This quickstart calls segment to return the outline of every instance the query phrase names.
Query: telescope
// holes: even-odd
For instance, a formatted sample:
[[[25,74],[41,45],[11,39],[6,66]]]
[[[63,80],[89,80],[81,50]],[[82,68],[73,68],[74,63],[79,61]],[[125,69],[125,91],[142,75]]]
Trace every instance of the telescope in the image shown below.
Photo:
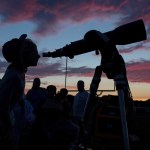
[[[43,57],[51,57],[53,58],[65,56],[71,58],[71,59],[76,55],[78,55],[96,50],[96,52],[100,51],[102,56],[103,57],[107,58],[108,56],[113,55],[114,51],[114,49],[112,49],[107,45],[124,45],[133,43],[145,40],[147,39],[147,37],[144,23],[142,19],[140,19],[133,22],[128,23],[120,26],[111,31],[103,33],[102,33],[99,31],[95,30],[91,30],[87,32],[84,36],[84,38],[77,41],[72,42],[69,44],[63,47],[52,52],[47,52],[43,53]],[[108,46],[110,48],[104,48]],[[118,51],[116,50],[115,50],[116,53]]]

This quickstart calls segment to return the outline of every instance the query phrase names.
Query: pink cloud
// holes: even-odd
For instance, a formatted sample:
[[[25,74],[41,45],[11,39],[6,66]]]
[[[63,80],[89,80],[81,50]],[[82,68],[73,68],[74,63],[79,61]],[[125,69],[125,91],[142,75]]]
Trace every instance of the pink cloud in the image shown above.
[[[150,73],[150,61],[142,61],[140,62],[131,62],[130,64],[126,64],[126,65],[128,80],[132,82],[137,82],[150,83],[150,77],[149,79]],[[27,73],[27,80],[31,80],[32,79],[37,75],[42,78],[49,76],[63,76],[64,78],[65,72],[64,67],[62,70],[62,63],[60,62],[61,63],[57,63],[46,65],[47,64],[40,65],[34,68],[30,68]],[[95,69],[96,68],[90,68],[86,66],[81,66],[83,67],[72,68],[68,68],[68,71],[67,76],[70,77],[93,77]],[[102,77],[106,78],[106,76],[103,72]]]
[[[147,62],[135,63],[128,65],[127,66],[128,71],[131,71],[136,70],[134,71],[139,70],[150,70],[150,62],[149,61]]]
[[[144,61],[146,62],[141,62],[133,63],[129,65],[127,65],[127,68],[128,80],[132,82],[137,82],[150,83],[150,61]]]
[[[36,4],[36,0],[31,0],[33,1],[28,0],[24,1],[20,1],[16,0],[12,1],[13,0],[7,0],[9,1],[4,1],[2,2],[0,7],[1,11],[0,11],[3,16],[3,23],[11,23],[24,21],[32,19],[36,13],[40,10],[41,10],[42,6],[37,3]]]
[[[26,77],[27,82],[30,82],[37,76],[41,78],[47,77],[50,76],[60,76],[64,77],[65,73],[65,69],[62,66],[62,62],[57,62],[59,63],[43,64],[41,63],[36,67],[29,68],[27,72]],[[131,62],[129,65],[128,63],[126,64],[128,80],[132,82],[150,83],[150,61],[144,61],[142,62]],[[83,67],[72,68],[68,68],[68,77],[93,77],[95,69],[96,68],[90,68],[86,66],[81,66]],[[0,60],[0,69],[2,72],[2,73],[6,70],[6,66],[9,64],[4,61]],[[106,76],[105,74],[101,75],[105,78]],[[48,83],[44,83],[45,85]]]
[[[75,68],[68,68],[68,76],[80,76],[91,77],[93,73],[94,69],[93,68],[89,68],[85,66],[81,67]]]
[[[64,74],[61,63],[53,63],[49,64],[40,64],[36,67],[30,67],[28,70],[27,75],[30,79],[31,78],[35,75],[37,75],[42,78],[45,77],[49,76],[60,75]]]
[[[150,7],[149,9],[150,2],[148,1],[130,1],[126,0],[120,1],[102,1],[94,0],[96,1],[91,0],[85,1],[59,1],[59,3],[56,1],[33,0],[20,1],[16,0],[12,1],[13,0],[9,0],[5,1],[2,1],[1,4],[0,9],[0,13],[3,19],[2,20],[1,24],[6,23],[11,23],[25,21],[30,21],[34,23],[35,23],[36,27],[37,27],[34,32],[37,35],[43,35],[52,33],[52,34],[57,32],[61,29],[63,28],[62,23],[69,21],[73,23],[83,23],[93,19],[110,20],[112,15],[119,14],[123,16],[123,18],[118,21],[118,25],[142,18],[144,19],[145,23],[149,25]]]

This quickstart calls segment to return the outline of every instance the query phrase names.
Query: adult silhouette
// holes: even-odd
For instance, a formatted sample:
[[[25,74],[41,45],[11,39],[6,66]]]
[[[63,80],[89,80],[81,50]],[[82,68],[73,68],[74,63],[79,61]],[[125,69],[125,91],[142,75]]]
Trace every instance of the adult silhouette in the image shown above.
[[[41,86],[41,82],[40,78],[36,77],[38,78],[34,78],[32,88],[28,90],[27,94],[26,95],[27,100],[29,100],[32,105],[34,110],[33,110],[36,115],[37,112],[40,108],[42,104],[43,104],[47,97],[46,93],[46,89],[42,87],[39,86]]]

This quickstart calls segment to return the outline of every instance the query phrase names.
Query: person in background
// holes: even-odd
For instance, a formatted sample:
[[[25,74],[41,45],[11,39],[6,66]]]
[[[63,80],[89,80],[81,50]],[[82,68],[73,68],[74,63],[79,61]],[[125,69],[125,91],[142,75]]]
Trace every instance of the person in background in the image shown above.
[[[87,100],[89,93],[85,90],[84,85],[84,81],[80,80],[77,82],[77,85],[78,93],[75,95],[72,108],[72,115],[74,122],[78,124],[79,125],[83,116],[85,107],[86,105]]]
[[[62,106],[62,105],[57,98],[58,98],[56,95],[56,87],[53,85],[49,85],[47,88],[47,100],[45,101],[37,115],[36,120],[34,124],[33,129],[29,138],[29,148],[32,149],[39,149],[44,150],[48,149],[53,150],[58,150],[60,149],[69,150],[70,143],[74,141],[76,139],[77,135],[78,129],[70,120],[66,119],[66,117],[64,114],[64,110]]]
[[[55,99],[56,94],[57,90],[56,86],[54,85],[48,85],[46,89],[48,99]]]
[[[57,93],[56,98],[60,103],[62,105],[64,112],[64,116],[65,114],[66,118],[70,119],[70,104],[67,98],[68,90],[65,88],[61,88],[59,92]]]
[[[72,114],[72,108],[74,99],[74,95],[68,94],[67,97],[68,103],[69,101],[69,105],[70,117]]]
[[[46,89],[42,87],[40,87],[41,83],[41,82],[40,78],[34,78],[32,88],[29,90],[28,91],[26,95],[26,99],[29,100],[32,105],[34,110],[33,110],[35,114],[36,114],[38,110],[39,110],[41,106],[44,102],[46,99],[46,95],[47,97],[46,93]]]
[[[16,106],[22,99],[24,94],[25,82],[25,75],[28,69],[28,67],[33,66],[37,66],[38,60],[40,57],[38,53],[37,47],[35,43],[30,39],[26,39],[27,36],[28,35],[24,34],[19,37],[21,38],[14,38],[11,40],[5,43],[2,48],[2,53],[4,57],[9,64],[1,81],[0,88],[0,149],[11,150],[18,150],[19,148],[18,143],[16,139],[16,135],[14,129],[16,128],[15,125],[16,125],[15,120],[14,110]]]
[[[74,99],[72,109],[72,119],[74,123],[78,126],[80,130],[79,129],[79,134],[76,140],[74,145],[77,146],[82,143],[84,143],[85,138],[84,131],[83,122],[84,112],[88,98],[89,93],[85,90],[84,85],[84,81],[80,80],[77,82],[77,86],[78,92],[74,97]]]

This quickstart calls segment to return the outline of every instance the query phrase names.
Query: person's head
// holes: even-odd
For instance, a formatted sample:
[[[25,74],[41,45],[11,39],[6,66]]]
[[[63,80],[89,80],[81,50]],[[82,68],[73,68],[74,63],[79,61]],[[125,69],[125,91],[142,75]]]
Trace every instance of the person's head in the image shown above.
[[[3,45],[2,50],[3,55],[7,62],[22,66],[28,68],[26,67],[32,66],[36,66],[39,58],[41,57],[39,56],[36,44],[30,39],[26,39],[27,35],[25,34],[24,34],[19,37],[21,38],[15,38],[9,41],[8,41]]]
[[[55,85],[48,85],[46,89],[47,91],[47,96],[50,98],[55,96],[56,94],[56,90],[57,90]]]
[[[61,88],[60,91],[60,93],[62,97],[66,97],[68,93],[68,90],[65,88]]]
[[[32,88],[39,88],[41,83],[40,78],[34,78],[33,83],[33,84]]]
[[[85,90],[84,87],[84,81],[80,80],[77,82],[77,88],[79,92],[81,92]]]

